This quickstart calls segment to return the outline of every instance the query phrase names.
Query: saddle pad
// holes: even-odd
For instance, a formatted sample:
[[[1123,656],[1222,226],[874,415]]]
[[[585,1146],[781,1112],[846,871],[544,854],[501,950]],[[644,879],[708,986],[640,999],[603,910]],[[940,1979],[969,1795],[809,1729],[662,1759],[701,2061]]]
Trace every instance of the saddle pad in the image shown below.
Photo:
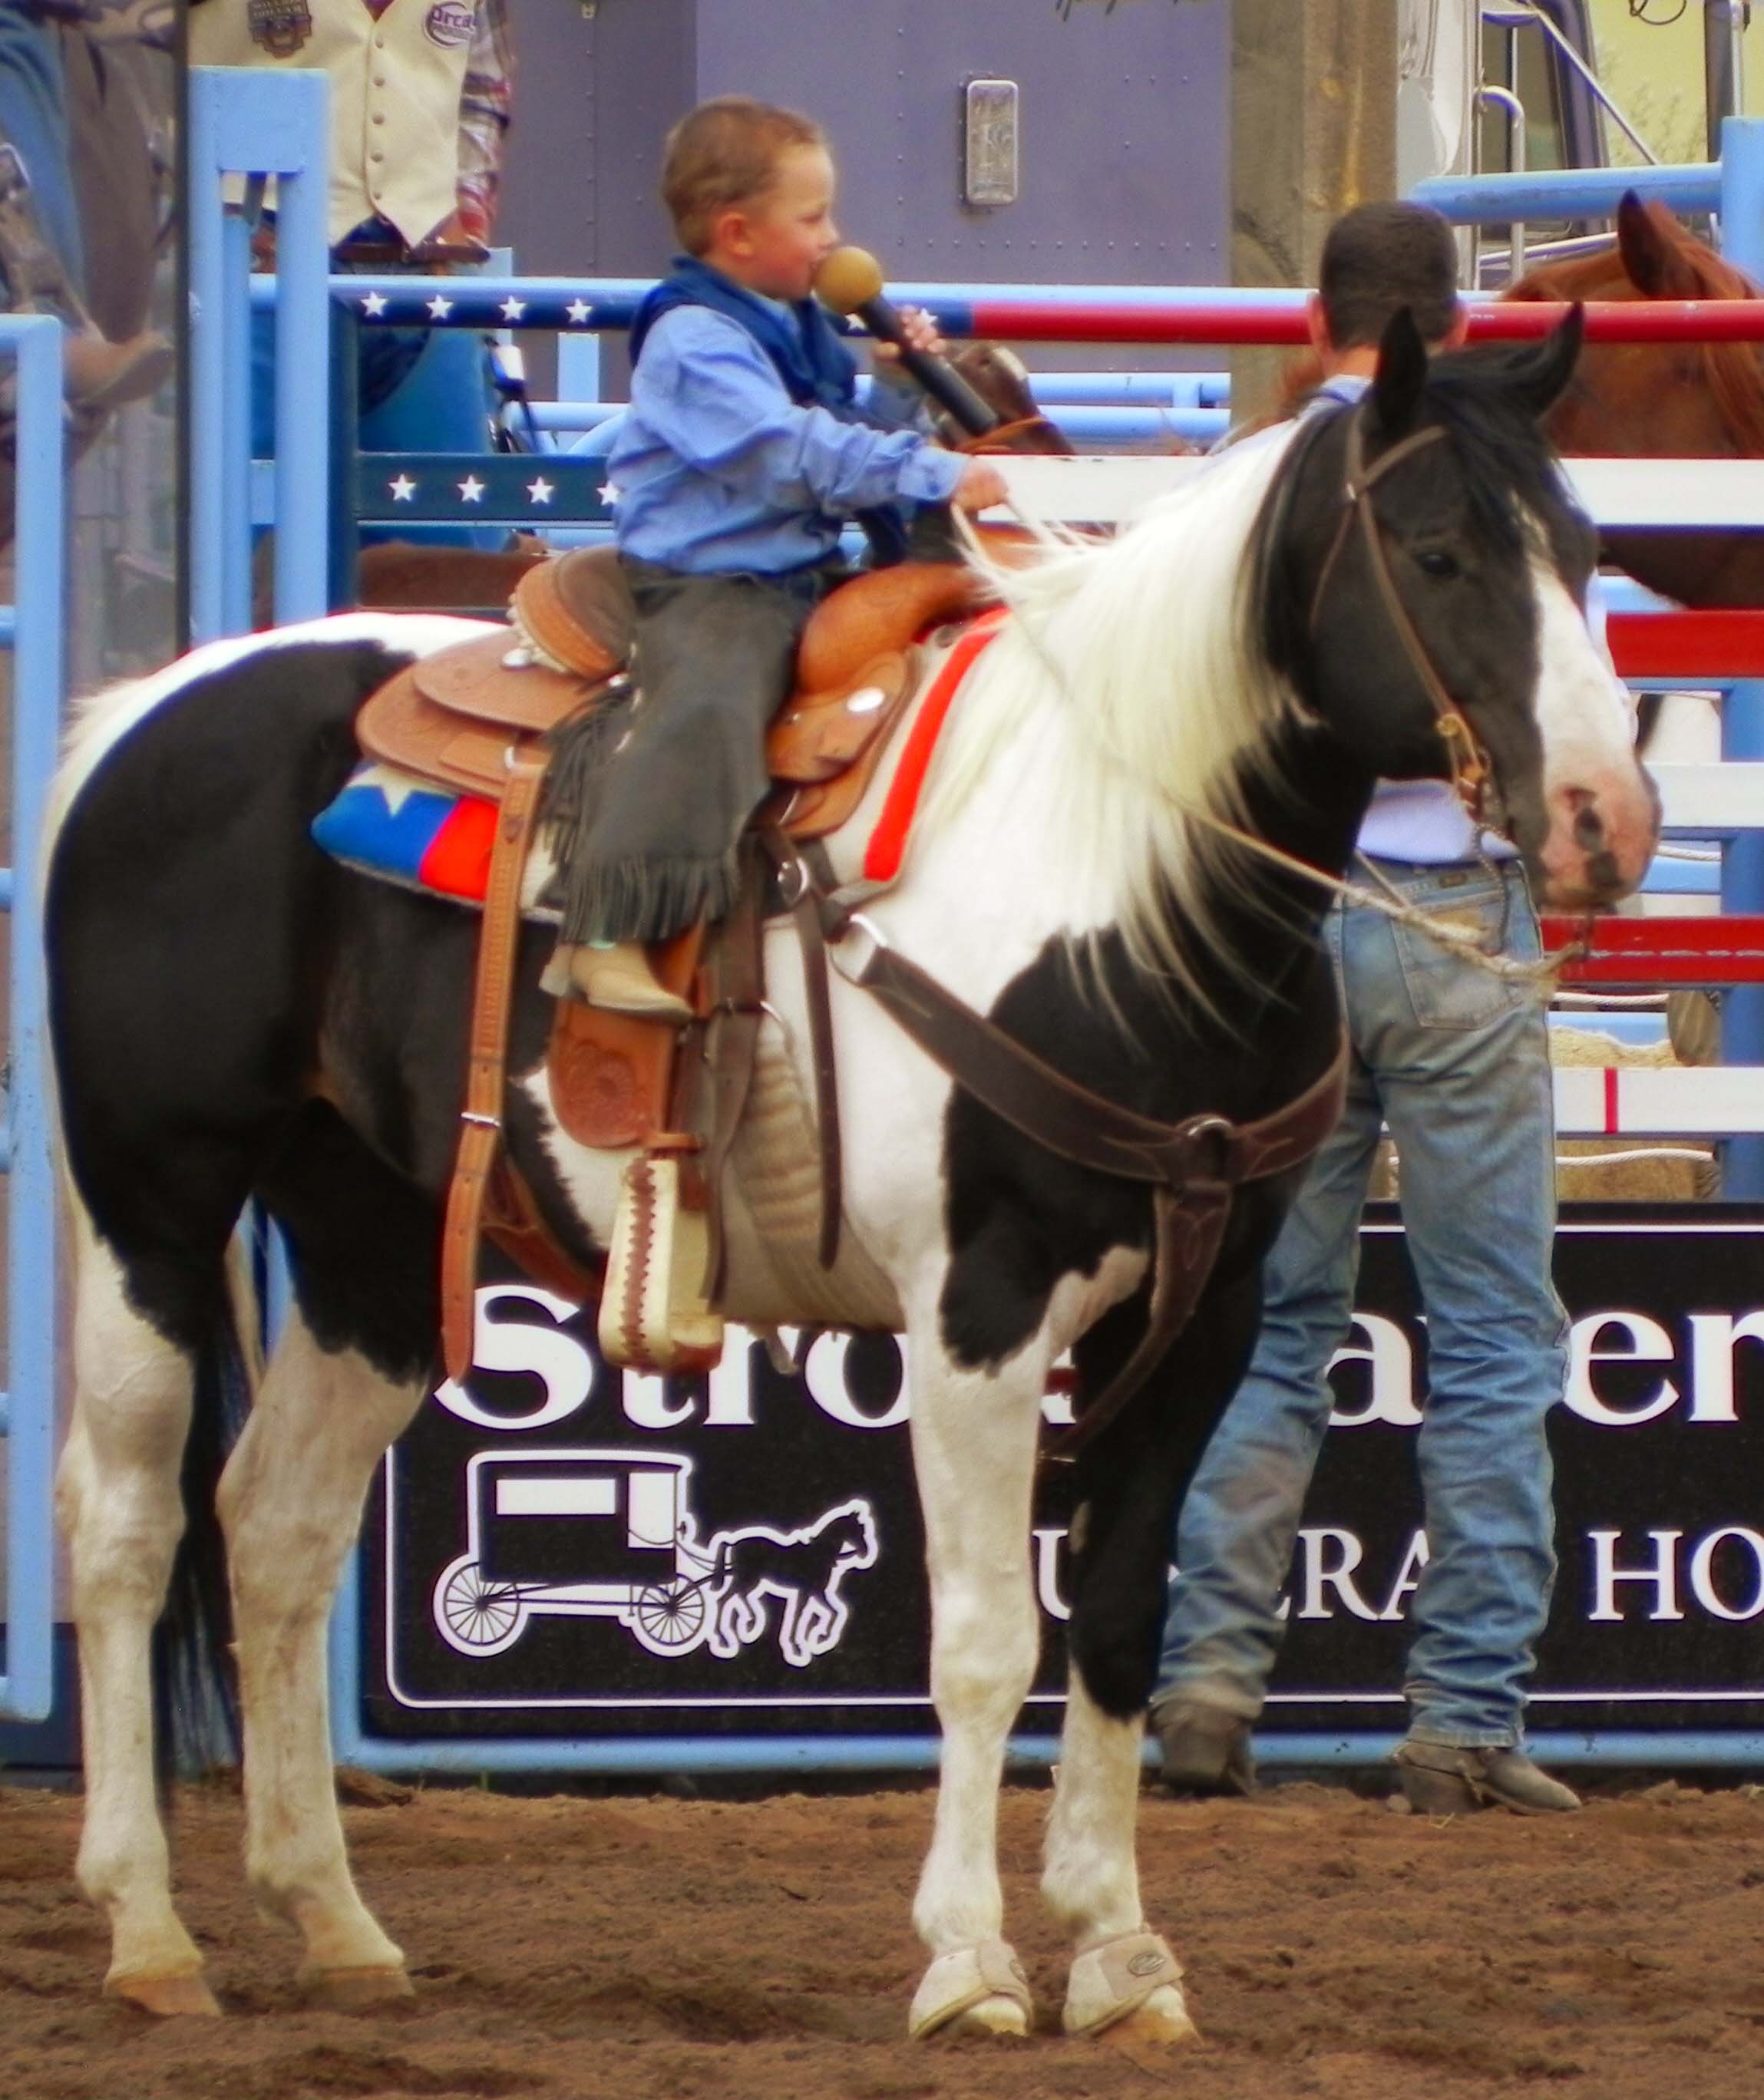
[[[483,796],[450,794],[385,764],[371,762],[359,768],[337,797],[311,823],[311,835],[324,852],[359,871],[479,906],[484,902],[498,806]]]

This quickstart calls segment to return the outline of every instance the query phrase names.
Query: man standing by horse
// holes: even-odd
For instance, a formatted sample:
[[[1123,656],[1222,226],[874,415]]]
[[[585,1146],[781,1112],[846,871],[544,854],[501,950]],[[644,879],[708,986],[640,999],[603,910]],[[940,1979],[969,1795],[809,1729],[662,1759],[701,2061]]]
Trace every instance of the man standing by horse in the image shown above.
[[[1388,1123],[1400,1155],[1402,1220],[1428,1323],[1429,1388],[1418,1444],[1429,1558],[1416,1592],[1406,1686],[1410,1725],[1395,1755],[1404,1792],[1416,1810],[1437,1815],[1497,1803],[1527,1814],[1573,1810],[1579,1801],[1520,1749],[1525,1689],[1555,1577],[1551,1468],[1544,1418],[1564,1391],[1567,1321],[1550,1277],[1555,1215],[1553,1112],[1545,1014],[1527,990],[1370,907],[1338,902],[1325,925],[1353,1050],[1344,1115],[1317,1155],[1264,1268],[1263,1324],[1251,1365],[1207,1447],[1179,1518],[1173,1587],[1151,1720],[1162,1742],[1164,1777],[1177,1789],[1247,1791],[1254,1781],[1249,1744],[1281,1634],[1276,1605],[1333,1402],[1327,1370],[1349,1328],[1359,1255],[1358,1229],[1381,1129]],[[1310,322],[1325,380],[1306,414],[1357,401],[1371,382],[1384,325],[1406,306],[1432,349],[1455,348],[1465,338],[1453,234],[1442,217],[1413,205],[1376,202],[1347,214],[1328,235]],[[1384,893],[1480,935],[1488,954],[1534,959],[1539,930],[1523,871],[1510,845],[1477,832],[1449,783],[1383,783],[1359,837],[1359,871]]]

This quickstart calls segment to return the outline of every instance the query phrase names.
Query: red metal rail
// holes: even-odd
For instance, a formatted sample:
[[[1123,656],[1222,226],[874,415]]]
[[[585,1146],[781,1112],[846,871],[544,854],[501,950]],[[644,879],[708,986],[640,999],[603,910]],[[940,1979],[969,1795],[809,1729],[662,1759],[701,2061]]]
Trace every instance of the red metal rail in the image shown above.
[[[1608,641],[1618,672],[1626,678],[1764,677],[1764,611],[1725,611],[1612,613],[1607,622]]]
[[[1249,297],[1174,301],[1169,305],[1103,301],[1075,303],[980,297],[972,302],[972,333],[987,338],[1137,343],[1300,345],[1309,341],[1306,315],[1288,296],[1281,304],[1259,304]],[[1755,300],[1598,302],[1584,307],[1588,340],[1609,342],[1764,342],[1764,299]],[[1528,339],[1546,333],[1569,310],[1557,303],[1470,302],[1471,340]]]
[[[1595,921],[1590,955],[1563,971],[1564,984],[1607,986],[1697,986],[1764,983],[1764,915],[1732,915],[1682,918],[1613,916]],[[1578,937],[1578,920],[1548,915],[1541,922],[1546,947],[1557,949]]]

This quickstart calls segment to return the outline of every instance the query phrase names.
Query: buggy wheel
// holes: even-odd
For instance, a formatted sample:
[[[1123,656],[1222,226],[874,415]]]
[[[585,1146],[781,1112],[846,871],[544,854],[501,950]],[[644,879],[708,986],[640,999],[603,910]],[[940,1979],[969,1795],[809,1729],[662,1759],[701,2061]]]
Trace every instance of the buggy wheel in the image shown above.
[[[671,1656],[686,1653],[700,1643],[708,1629],[708,1608],[701,1584],[678,1576],[666,1582],[646,1586],[635,1593],[629,1624],[639,1643],[655,1655]]]
[[[441,1635],[459,1652],[478,1658],[494,1655],[509,1648],[523,1632],[527,1617],[527,1604],[514,1586],[486,1582],[474,1557],[466,1555],[450,1564],[437,1580],[433,1599],[434,1617]]]

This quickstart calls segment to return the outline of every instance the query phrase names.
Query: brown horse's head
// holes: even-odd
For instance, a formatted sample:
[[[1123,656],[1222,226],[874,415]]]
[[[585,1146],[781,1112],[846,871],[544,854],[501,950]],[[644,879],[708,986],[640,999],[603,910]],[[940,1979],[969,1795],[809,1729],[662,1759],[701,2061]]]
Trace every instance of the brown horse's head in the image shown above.
[[[981,438],[972,438],[946,417],[937,417],[938,435],[955,448],[974,452],[1006,452],[1021,454],[1069,456],[1074,448],[1063,434],[1039,409],[1033,392],[1030,374],[1014,352],[998,344],[977,341],[953,351],[947,361],[1001,419],[1000,429]]]
[[[1573,384],[1550,419],[1549,435],[1562,452],[1586,457],[1764,457],[1764,364],[1754,344],[1688,342],[1657,345],[1590,343],[1582,353]],[[1518,301],[1756,299],[1757,287],[1693,236],[1660,203],[1645,203],[1632,191],[1621,201],[1616,242],[1587,255],[1532,271],[1506,295]],[[1607,554],[1647,586],[1690,606],[1764,606],[1764,536],[1746,533],[1612,532],[1604,536]]]
[[[1576,455],[1711,457],[1764,456],[1764,368],[1752,344],[1686,342],[1680,344],[1590,343],[1583,352],[1574,383],[1551,418],[1550,435],[1561,451]],[[1621,201],[1615,245],[1530,271],[1505,295],[1510,300],[1559,302],[1756,298],[1757,287],[1682,226],[1665,207],[1630,192]]]

